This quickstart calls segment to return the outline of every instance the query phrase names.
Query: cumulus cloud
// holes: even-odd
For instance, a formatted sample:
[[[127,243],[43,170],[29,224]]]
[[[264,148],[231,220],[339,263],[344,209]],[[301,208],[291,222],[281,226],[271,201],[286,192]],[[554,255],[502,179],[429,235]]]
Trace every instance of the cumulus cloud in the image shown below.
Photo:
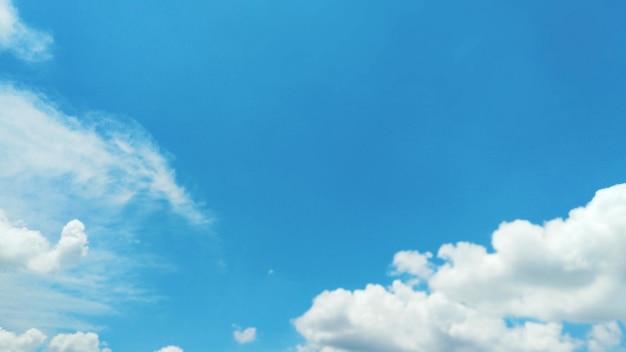
[[[101,343],[97,334],[90,332],[85,333],[80,331],[72,334],[60,334],[55,336],[50,342],[47,349],[51,352],[111,352],[110,348],[101,348]]]
[[[615,321],[607,323],[594,325],[589,334],[588,347],[589,352],[599,352],[608,351],[619,345],[622,339],[622,332],[619,324]]]
[[[2,264],[23,267],[38,273],[50,273],[75,264],[88,253],[87,236],[84,231],[84,225],[78,220],[72,220],[63,228],[59,242],[52,249],[48,240],[40,232],[27,229],[28,228],[10,223],[1,209],[0,211],[0,269]]]
[[[38,329],[32,328],[21,335],[17,335],[13,333],[0,328],[0,350],[14,352],[31,352],[40,351],[42,347],[46,347],[45,350],[49,352],[112,352],[109,348],[103,347],[103,343],[100,342],[98,335],[92,332],[85,333],[80,331],[70,334],[59,334],[53,337],[50,342],[46,345],[47,336]]]
[[[426,279],[431,275],[433,271],[429,262],[429,259],[433,257],[429,251],[423,254],[416,251],[402,251],[395,254],[393,261],[393,265],[396,269],[395,274],[403,274],[403,273],[412,275],[417,278]]]
[[[29,61],[40,61],[50,58],[49,47],[53,41],[52,36],[41,31],[33,29],[22,22],[16,9],[12,4],[12,0],[0,0],[0,51],[6,50],[11,52],[20,58]]]
[[[565,320],[577,322],[603,322],[617,319],[626,321],[626,303],[622,298],[626,288],[626,258],[623,254],[626,250],[626,183],[598,191],[592,201],[584,207],[573,209],[567,219],[555,219],[540,225],[521,220],[501,224],[492,237],[493,251],[488,252],[485,247],[469,243],[442,246],[437,256],[446,261],[429,280],[430,289],[444,293],[455,300],[465,302],[484,311],[492,311],[502,315],[525,316],[535,317],[544,320]]]
[[[626,183],[598,191],[593,199],[586,206],[573,209],[566,219],[555,219],[540,225],[520,220],[501,224],[493,234],[491,248],[467,242],[442,245],[437,254],[438,264],[434,262],[431,254],[414,251],[401,251],[393,259],[394,274],[410,274],[407,281],[396,280],[390,287],[369,284],[364,290],[349,291],[341,289],[323,292],[314,300],[313,305],[305,314],[294,320],[294,325],[308,343],[299,347],[301,351],[485,351],[573,351],[585,347],[590,351],[608,351],[621,344],[623,331],[619,322],[626,322],[626,302],[622,299],[626,288],[626,210]],[[583,324],[589,329],[587,336],[571,337],[563,329],[564,322]],[[421,289],[414,285],[414,279],[426,280],[426,287]]]
[[[254,327],[250,327],[245,329],[238,328],[233,332],[233,336],[236,341],[241,344],[245,344],[253,342],[256,340],[256,328]]]
[[[33,352],[43,345],[47,337],[40,331],[36,329],[30,329],[20,335],[5,330],[0,327],[0,351],[23,352]]]
[[[154,352],[183,352],[183,351],[180,347],[174,346],[166,346]]]

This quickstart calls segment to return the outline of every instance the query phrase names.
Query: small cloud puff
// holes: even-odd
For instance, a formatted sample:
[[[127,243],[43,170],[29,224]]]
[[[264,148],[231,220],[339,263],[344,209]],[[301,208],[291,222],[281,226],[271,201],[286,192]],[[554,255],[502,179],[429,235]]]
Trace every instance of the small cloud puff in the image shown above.
[[[179,347],[170,345],[162,348],[154,352],[184,352],[182,351],[184,350]]]
[[[256,340],[256,328],[254,327],[250,327],[243,330],[240,329],[242,328],[236,327],[236,329],[233,333],[233,336],[236,341],[240,344],[245,344],[253,342]]]

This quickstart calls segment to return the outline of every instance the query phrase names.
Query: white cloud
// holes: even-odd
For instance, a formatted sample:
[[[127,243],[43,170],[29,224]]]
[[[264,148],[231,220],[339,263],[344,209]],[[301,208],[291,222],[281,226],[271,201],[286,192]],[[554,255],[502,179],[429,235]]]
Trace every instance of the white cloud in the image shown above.
[[[588,347],[589,352],[602,352],[612,350],[614,347],[619,345],[622,339],[622,332],[617,322],[613,321],[608,323],[594,325],[589,334]]]
[[[561,334],[561,325],[553,323],[536,323],[528,322],[509,329],[503,320],[496,316],[485,315],[461,303],[449,300],[445,295],[438,293],[428,294],[396,280],[390,288],[377,285],[369,285],[363,290],[348,291],[341,289],[322,293],[315,300],[311,309],[293,322],[297,329],[307,341],[309,350],[328,352],[334,351],[367,352],[395,351],[400,352],[437,351],[571,351],[580,343]]]
[[[12,4],[11,0],[0,0],[0,51],[5,50],[11,51],[20,58],[29,61],[40,61],[50,58],[49,47],[53,41],[52,36],[46,33],[31,28],[22,22],[16,9]]]
[[[111,350],[107,348],[101,348],[101,343],[97,334],[90,332],[85,333],[80,331],[72,334],[60,334],[55,336],[50,342],[48,346],[48,351],[53,352],[111,352]]]
[[[617,321],[626,322],[626,302],[622,299],[626,288],[626,217],[626,183],[598,191],[590,204],[571,211],[567,219],[555,219],[538,226],[522,220],[501,224],[492,237],[492,251],[481,245],[466,242],[442,245],[437,255],[442,264],[435,264],[430,255],[412,251],[398,252],[394,258],[394,274],[412,274],[406,282],[397,280],[388,288],[378,285],[369,285],[363,290],[348,291],[341,289],[323,292],[314,300],[313,305],[305,314],[294,320],[294,325],[307,342],[300,351],[348,352],[388,351],[573,351],[586,346],[589,351],[607,351],[621,344],[622,332]],[[562,322],[586,324],[590,330],[587,336],[572,338],[563,332]],[[423,290],[412,285],[416,279],[426,280]]]
[[[626,288],[626,226],[626,183],[598,191],[592,201],[584,207],[573,209],[567,219],[554,219],[540,226],[521,220],[501,224],[492,237],[493,252],[489,252],[485,247],[468,243],[441,246],[438,257],[446,261],[429,280],[431,290],[444,293],[454,300],[468,303],[483,311],[492,311],[501,315],[528,316],[544,320],[565,320],[579,322],[601,322],[626,319],[626,302],[622,298]]]
[[[135,283],[128,280],[126,276],[136,263],[133,258],[123,258],[103,247],[110,243],[134,243],[123,236],[132,236],[136,219],[153,210],[173,211],[189,224],[200,225],[210,222],[207,215],[178,184],[165,156],[142,129],[131,122],[125,124],[101,115],[88,115],[79,119],[62,113],[41,95],[0,83],[0,149],[3,155],[0,159],[0,183],[12,187],[0,187],[0,209],[4,209],[0,217],[0,295],[0,325],[12,329],[26,329],[34,325],[44,329],[64,329],[91,330],[99,327],[84,322],[87,316],[113,313],[120,302],[144,298],[145,294],[134,288]],[[90,246],[87,256],[87,239],[82,222],[88,225],[90,242],[100,244]],[[60,240],[50,238],[64,226]],[[60,222],[77,217],[82,221]]]
[[[168,347],[164,347],[157,351],[154,352],[183,352],[183,351],[180,347],[174,346],[166,346]]]
[[[84,330],[95,328],[84,321],[87,315],[111,314],[119,299],[132,300],[143,294],[126,281],[124,276],[134,264],[133,259],[117,256],[107,248],[87,248],[88,240],[83,222],[69,219],[79,218],[89,225],[90,241],[107,236],[115,241],[93,241],[105,246],[107,242],[119,242],[120,237],[133,232],[132,219],[165,206],[193,225],[203,225],[209,222],[207,214],[176,181],[175,174],[166,156],[143,129],[131,121],[124,123],[102,114],[90,113],[77,117],[67,115],[41,94],[0,81],[0,185],[0,236],[0,326],[21,331],[33,325],[50,332],[72,329]],[[54,40],[49,34],[30,28],[21,19],[11,0],[0,0],[0,55],[4,50],[26,61],[41,61],[51,57],[49,49]],[[95,333],[58,334],[45,345],[46,337],[39,329],[30,329],[20,335],[0,329],[0,351],[22,352],[33,351],[62,352],[110,352]],[[183,352],[180,348],[171,346],[161,349],[168,352]],[[59,240],[53,239],[48,235],[56,233],[63,226]]]
[[[19,213],[10,215],[25,219],[33,216],[32,212],[43,213],[50,217],[58,212],[80,211],[78,204],[93,209],[118,211],[134,199],[147,196],[150,200],[165,200],[174,211],[194,223],[204,223],[208,221],[205,214],[182,187],[176,183],[174,172],[159,149],[141,129],[132,123],[123,124],[102,116],[84,118],[80,121],[59,111],[43,97],[27,91],[0,84],[0,147],[4,156],[0,161],[0,180],[11,181],[13,187],[0,192],[4,200],[0,207]],[[55,209],[52,204],[58,205],[62,209]]]
[[[239,327],[233,332],[233,336],[236,341],[241,344],[245,344],[253,342],[256,340],[256,328],[254,327],[250,327],[243,330],[242,331]]]
[[[50,342],[47,349],[51,352],[111,352],[110,348],[100,348],[101,346],[100,339],[97,334],[90,332],[86,332],[79,331],[72,334],[60,334],[55,336]]]
[[[115,271],[116,265],[110,260],[103,264],[109,268],[94,269],[93,263],[98,263],[100,253],[96,252],[96,257],[86,262],[87,246],[87,236],[84,231],[84,226],[79,220],[73,220],[67,223],[61,233],[61,237],[54,246],[38,231],[28,229],[22,224],[10,222],[0,208],[0,324],[12,328],[24,329],[34,325],[47,328],[93,328],[76,319],[76,315],[109,313],[113,310],[106,304],[96,302],[99,300],[111,302],[115,295],[110,295],[105,299],[108,290],[102,288],[110,281],[106,275],[102,276],[99,271],[105,269]],[[82,267],[76,267],[81,260]]]
[[[63,229],[59,242],[52,249],[47,238],[37,231],[30,230],[22,226],[16,226],[8,221],[4,212],[0,209],[0,269],[5,264],[25,267],[35,272],[42,273],[50,273],[75,264],[87,254],[87,236],[84,231],[84,226],[79,220],[73,220],[67,223]]]
[[[33,352],[43,345],[47,337],[40,331],[36,329],[29,329],[21,335],[17,335],[13,333],[0,328],[0,351],[23,352]]]
[[[21,335],[17,335],[13,333],[0,328],[0,351],[15,352],[31,352],[40,351],[42,347],[46,347],[44,351],[53,352],[113,352],[108,348],[104,347],[100,341],[98,335],[92,332],[85,333],[80,331],[72,334],[59,334],[53,337],[48,344],[46,344],[47,336],[37,329],[31,328]]]
[[[416,251],[402,251],[395,254],[393,261],[393,265],[397,270],[394,274],[404,274],[402,273],[410,274],[421,279],[427,279],[433,273],[432,266],[429,262],[429,260],[433,255],[429,252],[422,254]]]

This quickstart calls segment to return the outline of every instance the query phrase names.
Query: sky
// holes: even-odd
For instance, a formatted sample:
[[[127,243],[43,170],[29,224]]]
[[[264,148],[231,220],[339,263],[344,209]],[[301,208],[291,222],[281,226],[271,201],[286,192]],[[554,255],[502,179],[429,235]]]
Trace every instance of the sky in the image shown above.
[[[626,3],[619,1],[399,1],[285,0],[261,1],[48,1],[0,0],[0,352],[149,352],[254,351],[269,352],[626,351],[626,153]]]

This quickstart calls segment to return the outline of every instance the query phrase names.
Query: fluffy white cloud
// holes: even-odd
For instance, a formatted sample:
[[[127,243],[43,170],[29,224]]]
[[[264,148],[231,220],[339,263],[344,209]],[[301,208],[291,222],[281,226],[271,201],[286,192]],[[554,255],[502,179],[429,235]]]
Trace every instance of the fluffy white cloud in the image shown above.
[[[430,255],[412,251],[398,252],[394,258],[394,274],[408,274],[412,276],[405,282],[397,280],[388,288],[378,285],[369,285],[363,290],[348,291],[341,289],[323,292],[314,300],[313,305],[304,315],[294,320],[295,327],[308,343],[299,347],[301,351],[361,351],[572,351],[585,347],[590,351],[608,351],[621,343],[622,331],[618,321],[626,322],[626,302],[622,299],[626,288],[626,210],[626,183],[598,191],[589,205],[571,210],[568,219],[554,219],[540,226],[519,220],[501,225],[493,234],[491,251],[483,246],[465,242],[443,245],[436,256],[444,263],[436,265]],[[590,330],[586,337],[572,338],[562,331],[562,322],[586,324]],[[426,280],[426,288],[420,289],[413,285],[416,279]]]
[[[588,348],[589,352],[600,352],[612,350],[614,347],[619,345],[622,339],[622,332],[617,322],[613,321],[608,323],[595,325],[590,331],[588,341]]]
[[[47,349],[51,352],[111,352],[111,350],[107,348],[100,348],[101,346],[98,335],[92,332],[85,333],[80,331],[72,334],[60,334],[54,337],[50,342]]]
[[[17,335],[13,333],[0,328],[0,351],[23,352],[31,352],[35,351],[42,346],[47,338],[42,332],[36,329],[29,329],[21,335]]]
[[[98,335],[92,332],[85,333],[80,331],[72,334],[59,334],[53,337],[50,342],[46,345],[47,336],[37,329],[31,328],[21,335],[17,335],[13,333],[0,328],[0,351],[17,352],[29,352],[40,351],[42,347],[46,347],[45,350],[49,352],[112,352],[109,348],[103,347]]]
[[[184,351],[180,348],[176,346],[166,346],[155,352],[182,352]]]
[[[330,352],[337,351],[363,352],[404,351],[534,351],[571,351],[581,343],[561,334],[561,325],[553,323],[538,323],[528,322],[509,328],[502,318],[483,314],[461,303],[449,300],[445,295],[438,293],[428,294],[396,280],[389,289],[379,285],[369,285],[363,290],[349,291],[341,289],[322,293],[315,300],[311,309],[294,322],[297,329],[307,340],[309,346],[300,348],[301,350]]]
[[[63,228],[59,242],[52,249],[48,240],[40,232],[27,229],[28,228],[10,223],[1,209],[0,212],[0,268],[5,264],[25,267],[35,272],[42,273],[53,272],[75,264],[88,253],[87,236],[84,231],[84,226],[79,220],[72,220]]]
[[[22,59],[29,61],[38,61],[47,59],[51,56],[47,50],[53,41],[52,37],[48,34],[31,28],[24,24],[21,20],[16,9],[10,0],[0,0],[0,51],[5,50],[9,50]]]
[[[432,266],[429,262],[429,260],[433,255],[429,252],[422,254],[416,251],[402,251],[395,254],[393,261],[393,265],[396,269],[395,274],[402,274],[404,273],[409,274],[421,279],[427,279],[433,273]]]
[[[492,237],[493,252],[489,252],[485,247],[468,243],[441,246],[438,257],[446,261],[429,280],[429,285],[432,290],[444,293],[454,300],[465,302],[483,311],[492,311],[502,315],[529,316],[544,320],[565,320],[577,322],[603,322],[617,319],[626,320],[626,302],[622,298],[626,288],[626,233],[626,183],[598,191],[592,201],[584,207],[573,209],[567,219],[554,219],[540,226],[521,220],[501,224]]]
[[[241,344],[245,344],[253,342],[256,340],[256,328],[254,327],[250,327],[243,330],[242,331],[239,327],[233,332],[233,336],[236,341]]]

